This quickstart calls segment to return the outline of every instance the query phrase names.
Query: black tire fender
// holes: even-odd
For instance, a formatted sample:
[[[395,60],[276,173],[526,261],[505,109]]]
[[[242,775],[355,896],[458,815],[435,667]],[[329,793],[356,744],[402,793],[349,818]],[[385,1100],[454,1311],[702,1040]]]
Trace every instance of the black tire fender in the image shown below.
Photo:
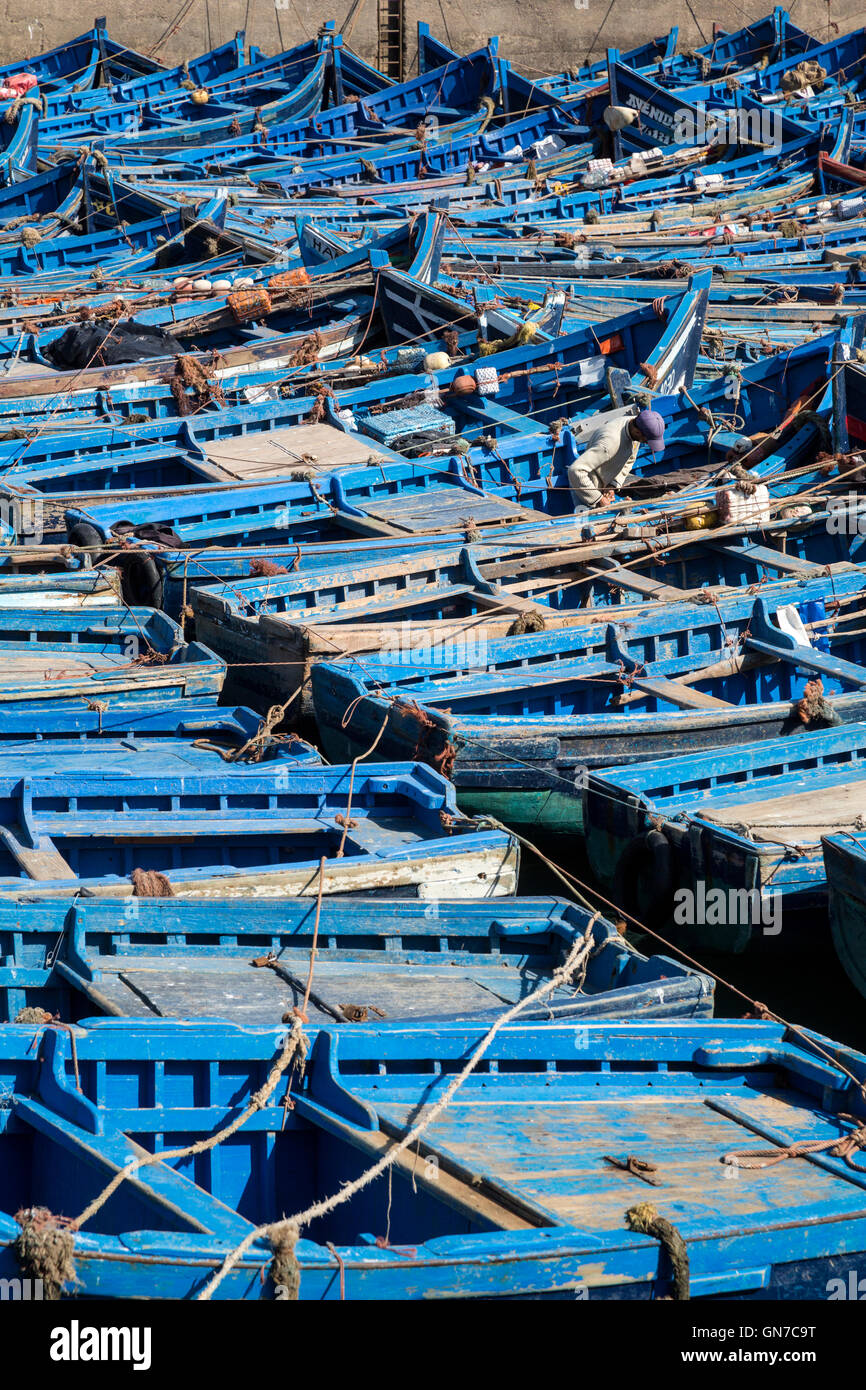
[[[162,609],[164,594],[164,578],[153,557],[143,552],[138,552],[124,558],[122,563],[123,593],[125,599],[132,606],[141,605],[158,609]]]
[[[85,522],[77,522],[68,532],[68,539],[70,544],[84,548],[92,552],[99,552],[105,548],[105,542],[102,536],[92,524]],[[99,555],[94,553],[91,557],[92,563],[96,564]]]
[[[626,847],[617,866],[616,878],[619,891],[618,898],[625,910],[640,923],[653,926],[666,919],[671,913],[674,875],[672,847],[666,835],[657,829],[652,829],[635,836]]]

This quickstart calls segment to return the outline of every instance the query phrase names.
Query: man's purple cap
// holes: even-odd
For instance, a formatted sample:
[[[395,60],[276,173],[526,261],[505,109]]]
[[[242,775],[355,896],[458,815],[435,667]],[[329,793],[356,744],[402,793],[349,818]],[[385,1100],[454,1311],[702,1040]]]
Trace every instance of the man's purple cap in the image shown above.
[[[664,448],[664,439],[665,429],[663,417],[657,412],[649,409],[642,409],[634,420],[653,453],[661,453]]]

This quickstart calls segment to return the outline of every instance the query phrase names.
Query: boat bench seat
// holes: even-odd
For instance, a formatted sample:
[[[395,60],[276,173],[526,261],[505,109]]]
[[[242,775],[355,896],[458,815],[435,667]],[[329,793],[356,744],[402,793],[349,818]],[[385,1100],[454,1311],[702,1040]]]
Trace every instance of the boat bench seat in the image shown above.
[[[787,555],[770,547],[750,544],[742,546],[731,544],[710,545],[711,550],[723,556],[729,556],[737,560],[742,559],[785,574],[800,575],[815,575],[821,573],[825,567],[796,556]]]
[[[634,687],[669,703],[685,708],[700,710],[733,709],[731,703],[674,681],[636,675],[631,677],[631,682]]]
[[[840,659],[832,655],[807,646],[799,646],[787,648],[749,636],[744,644],[751,650],[767,655],[830,678],[856,685],[866,685],[866,667]]]

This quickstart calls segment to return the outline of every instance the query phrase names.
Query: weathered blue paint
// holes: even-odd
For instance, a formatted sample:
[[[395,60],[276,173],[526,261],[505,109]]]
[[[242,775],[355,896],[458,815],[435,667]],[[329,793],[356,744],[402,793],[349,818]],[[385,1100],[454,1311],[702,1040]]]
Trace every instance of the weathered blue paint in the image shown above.
[[[812,732],[796,716],[775,742],[748,743],[708,753],[685,753],[628,767],[594,770],[585,779],[583,815],[587,854],[594,872],[631,911],[686,924],[691,939],[718,949],[740,951],[768,927],[766,905],[775,897],[785,912],[810,911],[809,926],[814,929],[817,908],[826,905],[827,887],[821,853],[821,837],[839,828],[857,829],[865,789],[866,725],[857,722]],[[754,912],[716,913],[695,922],[675,914],[676,892],[682,888],[692,895],[701,890],[755,893]]]
[[[866,994],[866,864],[866,846],[862,832],[843,831],[822,837],[823,856],[829,897],[829,914],[832,939],[837,955],[849,977],[862,994]]]
[[[747,739],[771,741],[763,757],[772,766],[779,738],[798,748],[808,727],[866,718],[866,651],[856,625],[845,641],[846,619],[827,622],[836,602],[858,614],[863,574],[854,567],[836,577],[769,584],[761,600],[748,593],[690,607],[663,601],[619,618],[614,608],[589,621],[575,608],[572,623],[556,632],[501,638],[486,647],[483,609],[473,623],[442,637],[440,652],[423,653],[415,670],[410,635],[395,627],[393,651],[372,659],[359,651],[338,663],[319,661],[311,670],[313,703],[325,754],[336,761],[357,756],[382,729],[377,746],[391,757],[421,757],[452,775],[465,810],[497,813],[506,821],[541,824],[572,833],[582,827],[582,779],[588,768],[635,769],[625,775],[640,779],[642,761],[681,752],[686,765],[692,749],[703,767],[714,765],[710,749],[736,749]],[[815,673],[822,672],[828,710],[800,716],[798,705]],[[790,613],[813,626],[811,646],[795,646],[779,626]],[[775,637],[773,642],[755,640],[756,629]],[[339,640],[339,622],[329,630]]]
[[[459,1019],[494,1017],[538,987],[589,928],[593,946],[584,974],[563,985],[522,1017],[541,1022],[583,1018],[696,1017],[712,1013],[714,981],[663,955],[645,958],[603,919],[590,926],[590,913],[561,899],[522,898],[491,903],[447,900],[425,904],[412,900],[325,900],[319,913],[314,986],[307,1009],[312,1029],[333,1025],[353,1026],[352,1005],[365,1023],[427,1020],[432,1025]],[[244,1026],[278,1026],[289,1007],[302,1006],[317,913],[311,900],[248,901],[240,915],[236,903],[138,899],[116,900],[78,899],[73,905],[57,900],[10,905],[0,901],[0,1020],[11,1023],[23,1007],[43,1007],[71,1022],[96,1013],[143,1018],[220,1016]]]
[[[508,834],[480,830],[457,811],[452,785],[428,766],[365,762],[360,768],[311,766],[306,760],[279,756],[279,746],[269,756],[240,768],[215,758],[190,770],[154,755],[153,769],[131,770],[137,759],[98,771],[99,753],[90,745],[84,757],[74,743],[58,744],[49,771],[30,759],[26,745],[0,751],[0,895],[20,899],[38,894],[68,898],[83,893],[111,898],[158,894],[152,883],[136,884],[137,870],[164,875],[176,896],[243,898],[317,895],[320,885],[324,893],[397,892],[432,899],[447,896],[491,897],[514,894],[518,861],[516,846]]]
[[[676,1224],[689,1252],[691,1297],[827,1298],[831,1280],[862,1266],[866,1241],[862,1173],[824,1151],[724,1181],[724,1154],[802,1140],[837,1141],[862,1114],[866,1059],[823,1038],[769,1023],[656,1023],[515,1026],[499,1033],[452,1103],[394,1169],[302,1233],[297,1246],[301,1299],[341,1298],[355,1300],[475,1297],[663,1298],[671,1294],[671,1267],[657,1240],[626,1230],[625,1211],[647,1199]],[[100,1217],[75,1235],[76,1291],[84,1296],[193,1298],[253,1225],[297,1213],[361,1175],[442,1093],[485,1034],[484,1027],[379,1026],[319,1032],[304,1074],[283,1075],[265,1105],[207,1163],[163,1162],[140,1170],[120,1188]],[[0,1274],[14,1276],[15,1209],[36,1205],[75,1217],[135,1150],[180,1148],[228,1123],[249,1103],[280,1047],[278,1034],[199,1020],[187,1025],[155,1020],[141,1026],[115,1021],[95,1022],[75,1031],[81,1091],[76,1090],[69,1032],[46,1027],[35,1050],[32,1024],[0,1033],[0,1073],[7,1102],[0,1118],[0,1220]],[[221,1298],[273,1299],[270,1245],[257,1241],[217,1291]],[[605,1156],[629,1152],[655,1166],[656,1188],[609,1163]]]
[[[0,607],[0,718],[42,708],[50,714],[80,711],[89,703],[106,711],[115,704],[153,706],[189,698],[218,697],[226,674],[225,663],[200,642],[187,643],[180,628],[165,615],[149,609],[119,606],[68,608],[53,604],[52,590],[34,596],[45,601],[46,607],[29,606],[26,585],[19,593],[20,607],[16,605],[14,592]]]

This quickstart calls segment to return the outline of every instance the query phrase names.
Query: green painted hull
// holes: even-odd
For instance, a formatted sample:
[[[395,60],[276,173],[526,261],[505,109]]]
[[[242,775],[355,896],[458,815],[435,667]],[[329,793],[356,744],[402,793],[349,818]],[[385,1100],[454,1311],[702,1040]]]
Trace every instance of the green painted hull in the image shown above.
[[[550,790],[500,790],[457,786],[458,805],[465,814],[472,816],[490,815],[515,828],[535,828],[551,833],[583,835],[582,803],[579,797]]]

